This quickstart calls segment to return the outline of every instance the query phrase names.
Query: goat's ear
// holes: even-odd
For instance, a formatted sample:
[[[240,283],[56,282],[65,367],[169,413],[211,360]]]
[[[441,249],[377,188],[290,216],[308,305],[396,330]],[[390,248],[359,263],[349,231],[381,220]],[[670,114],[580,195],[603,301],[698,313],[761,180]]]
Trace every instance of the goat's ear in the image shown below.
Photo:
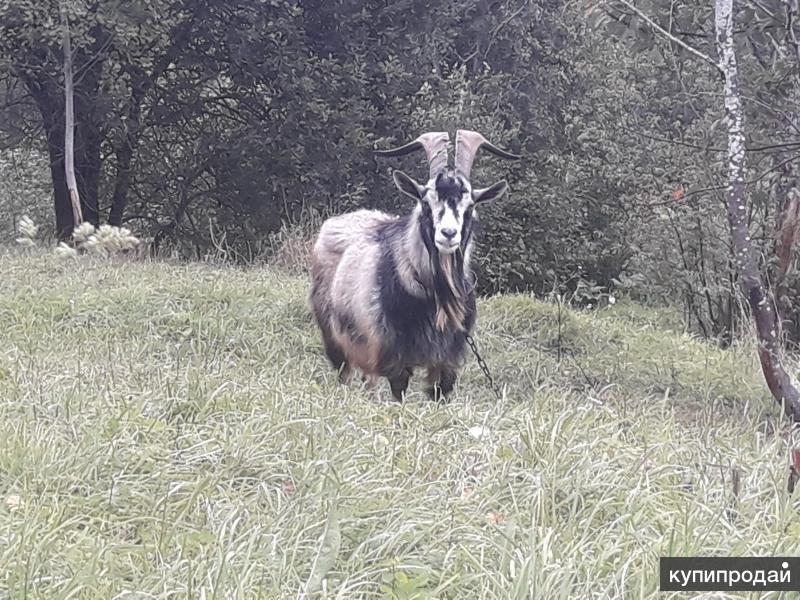
[[[503,180],[487,188],[473,190],[472,195],[473,201],[476,203],[485,202],[497,199],[503,195],[507,191],[508,187],[507,182]]]
[[[394,181],[398,189],[403,193],[417,200],[421,200],[426,192],[426,188],[418,183],[413,179],[400,170],[394,170],[393,177]]]

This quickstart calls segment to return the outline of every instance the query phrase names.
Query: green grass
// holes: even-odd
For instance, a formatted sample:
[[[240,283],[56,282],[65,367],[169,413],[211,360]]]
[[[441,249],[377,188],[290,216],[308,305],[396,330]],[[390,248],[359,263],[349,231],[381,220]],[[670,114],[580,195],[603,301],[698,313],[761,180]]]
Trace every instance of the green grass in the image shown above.
[[[391,403],[385,386],[379,399],[359,385],[341,387],[327,365],[306,304],[306,279],[269,270],[117,260],[61,262],[47,254],[0,253],[0,598],[291,598],[301,596],[336,598],[636,598],[657,596],[659,555],[775,555],[796,553],[800,542],[798,507],[786,493],[789,435],[768,397],[748,348],[721,351],[682,334],[666,316],[629,305],[581,313],[521,296],[495,297],[481,302],[477,339],[505,395],[497,402],[471,358],[450,404],[440,407],[425,400],[418,381],[405,404]],[[738,495],[731,484],[734,470],[742,475]]]

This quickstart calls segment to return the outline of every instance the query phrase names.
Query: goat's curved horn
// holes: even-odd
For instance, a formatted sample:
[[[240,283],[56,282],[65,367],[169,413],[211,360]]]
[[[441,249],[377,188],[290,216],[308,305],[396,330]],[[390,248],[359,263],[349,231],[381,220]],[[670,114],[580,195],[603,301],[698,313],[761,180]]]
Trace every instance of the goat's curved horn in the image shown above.
[[[449,134],[446,132],[430,132],[421,135],[413,141],[397,148],[385,150],[376,150],[375,153],[380,156],[387,157],[396,157],[405,155],[420,149],[424,149],[428,158],[429,166],[429,176],[432,180],[441,172],[447,168],[448,160],[447,151],[448,153]]]
[[[456,136],[455,166],[457,171],[469,180],[471,169],[477,153],[479,149],[483,148],[499,157],[512,160],[520,159],[519,155],[512,154],[493,145],[482,135],[478,132],[466,130],[458,130]]]

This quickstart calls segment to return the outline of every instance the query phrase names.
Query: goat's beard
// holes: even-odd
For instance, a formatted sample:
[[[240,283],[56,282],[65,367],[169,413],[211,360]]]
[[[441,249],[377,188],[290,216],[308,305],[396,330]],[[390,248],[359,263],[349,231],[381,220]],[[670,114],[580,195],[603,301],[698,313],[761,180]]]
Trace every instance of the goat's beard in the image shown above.
[[[460,254],[462,249],[458,248],[456,252],[448,254],[439,253],[438,258],[441,274],[450,292],[449,297],[444,299],[437,297],[436,328],[440,331],[444,331],[447,326],[448,322],[458,331],[463,331],[466,313],[465,300],[465,292],[463,284],[463,258]]]
[[[448,254],[440,252],[434,241],[435,233],[430,218],[422,218],[419,231],[424,245],[427,251],[433,280],[433,294],[436,305],[435,321],[434,325],[437,330],[444,332],[449,325],[457,331],[463,331],[466,314],[466,286],[464,280],[464,251],[466,244],[457,248],[455,252]]]

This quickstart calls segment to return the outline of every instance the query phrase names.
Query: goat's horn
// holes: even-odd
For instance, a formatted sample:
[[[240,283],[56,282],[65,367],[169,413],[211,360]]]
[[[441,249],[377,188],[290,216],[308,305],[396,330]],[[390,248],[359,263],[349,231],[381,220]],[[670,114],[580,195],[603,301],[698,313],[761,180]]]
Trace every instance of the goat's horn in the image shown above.
[[[448,160],[447,154],[449,139],[449,134],[446,132],[430,132],[421,135],[415,140],[397,148],[385,150],[376,150],[375,153],[380,156],[389,157],[396,157],[405,155],[420,149],[424,149],[428,158],[429,166],[429,178],[433,179],[441,172],[447,168]]]
[[[519,159],[521,157],[501,149],[488,142],[484,136],[477,132],[466,130],[458,130],[456,136],[455,166],[457,171],[469,180],[471,169],[477,153],[479,149],[484,148],[493,154],[502,158],[513,160]]]

